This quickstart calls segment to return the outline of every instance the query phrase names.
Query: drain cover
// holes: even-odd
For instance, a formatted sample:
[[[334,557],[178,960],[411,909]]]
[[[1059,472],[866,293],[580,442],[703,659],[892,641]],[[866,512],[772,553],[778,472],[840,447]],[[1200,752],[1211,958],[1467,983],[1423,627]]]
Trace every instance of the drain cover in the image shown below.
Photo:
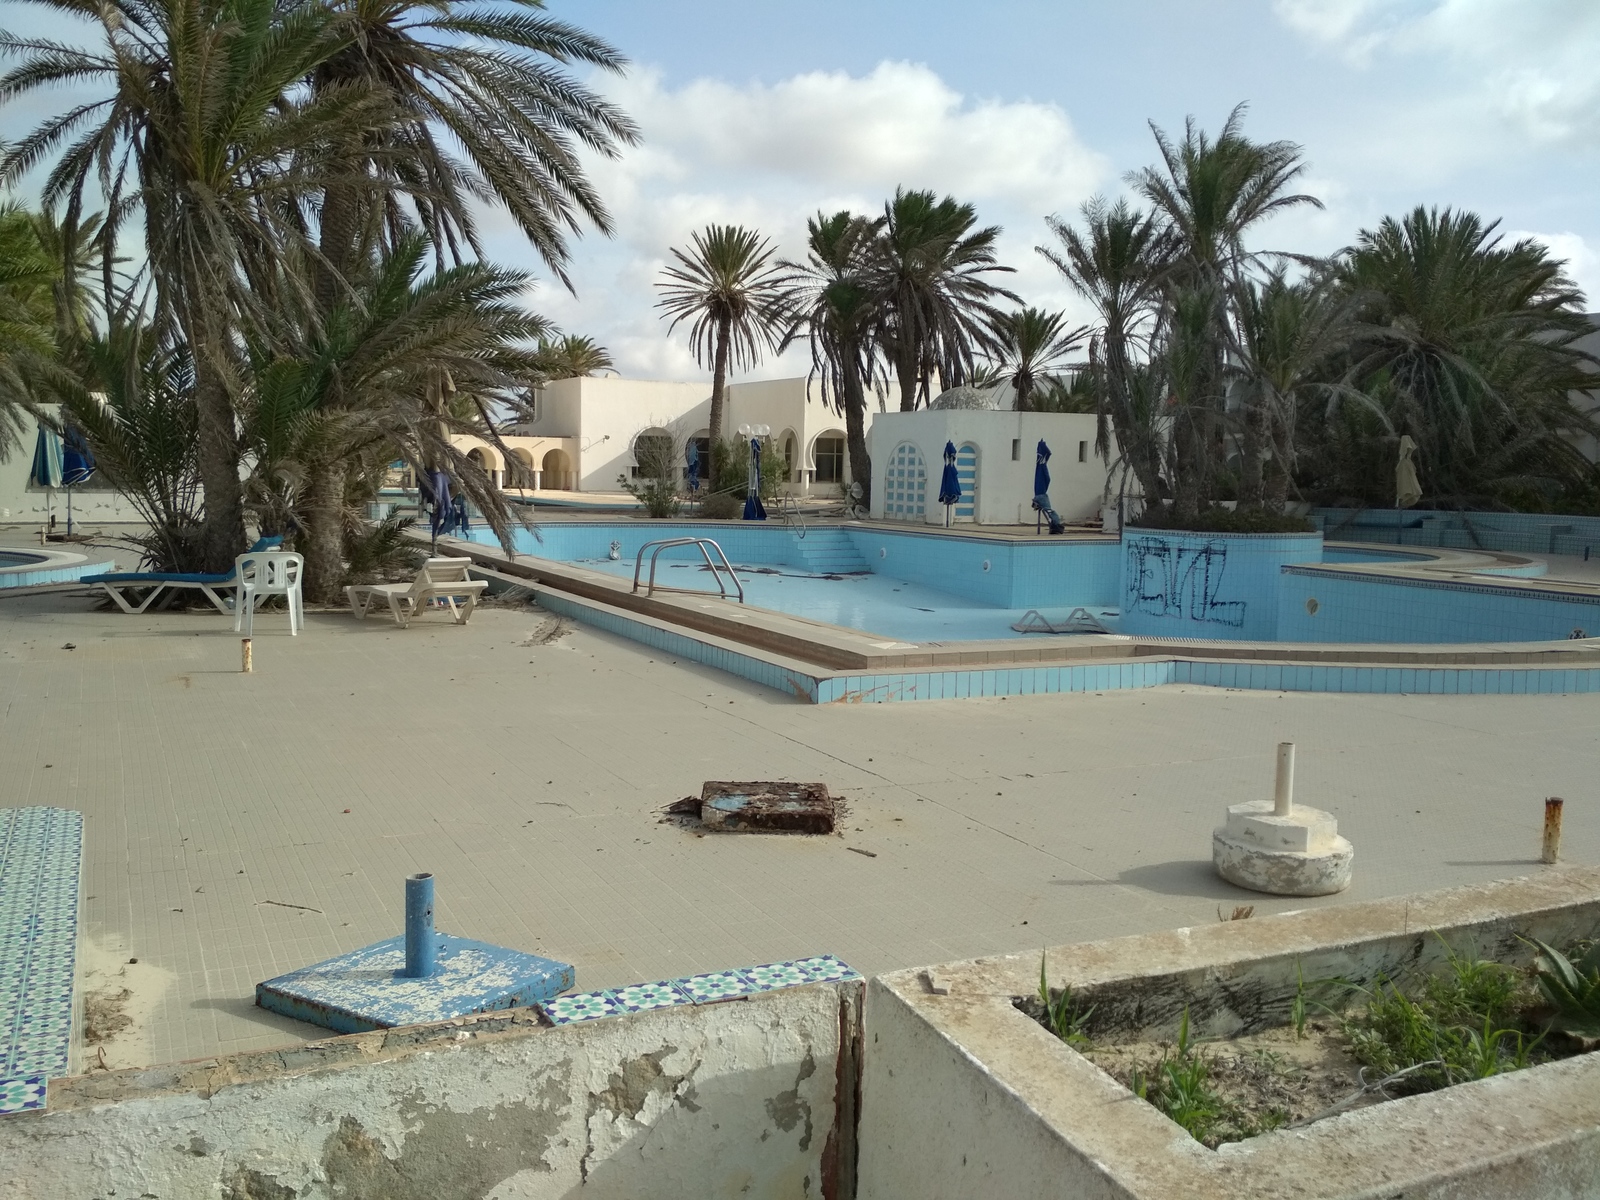
[[[834,831],[837,807],[825,784],[772,781],[708,781],[703,785],[699,814],[702,828],[710,832],[782,832],[830,835]]]

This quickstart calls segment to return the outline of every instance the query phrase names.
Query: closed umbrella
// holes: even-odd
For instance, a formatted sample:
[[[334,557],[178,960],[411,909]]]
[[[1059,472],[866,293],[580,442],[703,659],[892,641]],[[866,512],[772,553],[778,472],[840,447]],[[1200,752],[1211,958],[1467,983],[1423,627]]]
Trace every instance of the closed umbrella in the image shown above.
[[[94,457],[81,430],[74,426],[68,426],[63,451],[62,481],[67,490],[67,535],[71,537],[73,524],[71,488],[89,481],[95,473],[96,465]]]
[[[432,553],[437,556],[437,538],[448,529],[450,506],[449,474],[445,471],[436,469],[427,473],[423,480],[419,480],[426,492],[431,503],[430,525],[432,541]]]
[[[1051,452],[1046,442],[1041,438],[1037,444],[1034,488],[1033,507],[1049,521],[1050,532],[1057,535],[1065,529],[1060,518],[1051,505],[1048,493],[1051,479],[1048,463]]]
[[[692,497],[697,496],[700,483],[700,457],[698,447],[694,441],[689,441],[686,447],[687,475],[687,487]]]
[[[947,441],[944,451],[944,463],[938,500],[946,507],[945,524],[948,529],[951,523],[951,508],[961,500],[962,492],[956,462],[956,449],[951,441]]]
[[[1418,446],[1409,435],[1402,435],[1399,445],[1399,452],[1395,475],[1396,479],[1396,510],[1408,509],[1418,503],[1422,495],[1416,470],[1412,459]],[[1400,541],[1400,517],[1397,511],[1397,545]]]
[[[752,436],[750,443],[751,455],[747,489],[747,496],[743,516],[743,520],[767,520],[767,515],[760,498],[760,440]]]
[[[63,483],[63,449],[61,439],[51,430],[41,424],[38,429],[30,479],[33,485],[47,489],[47,529],[51,518],[50,512],[54,489],[61,487]]]

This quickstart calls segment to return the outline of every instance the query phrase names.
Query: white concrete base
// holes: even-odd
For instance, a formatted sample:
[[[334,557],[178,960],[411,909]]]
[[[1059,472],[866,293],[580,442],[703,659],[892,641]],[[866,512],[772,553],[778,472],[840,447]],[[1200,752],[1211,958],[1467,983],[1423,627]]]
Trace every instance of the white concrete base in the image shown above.
[[[1227,824],[1213,832],[1213,861],[1220,876],[1240,886],[1274,895],[1311,896],[1335,894],[1349,887],[1352,873],[1353,847],[1347,839],[1338,835],[1336,818],[1322,810],[1296,805],[1288,815],[1275,815],[1272,800],[1229,806]]]

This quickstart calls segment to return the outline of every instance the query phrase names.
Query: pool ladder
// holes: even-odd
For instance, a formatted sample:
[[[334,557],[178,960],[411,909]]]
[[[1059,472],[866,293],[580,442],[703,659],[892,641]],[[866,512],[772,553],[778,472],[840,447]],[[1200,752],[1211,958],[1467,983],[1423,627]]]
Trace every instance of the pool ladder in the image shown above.
[[[795,497],[791,495],[785,494],[780,498],[780,512],[786,526],[795,531],[798,539],[805,539],[807,529],[802,511]]]
[[[646,596],[653,595],[655,591],[674,592],[690,594],[709,594],[697,589],[682,588],[656,584],[656,562],[663,550],[675,547],[692,545],[698,548],[718,585],[721,596],[727,599],[728,591],[721,578],[721,572],[725,570],[735,589],[740,603],[745,603],[744,590],[720,545],[712,538],[683,537],[645,542],[637,553],[632,592],[637,593],[640,589],[640,577],[645,551],[652,550],[649,575],[646,587]],[[720,564],[712,559],[712,550]]]

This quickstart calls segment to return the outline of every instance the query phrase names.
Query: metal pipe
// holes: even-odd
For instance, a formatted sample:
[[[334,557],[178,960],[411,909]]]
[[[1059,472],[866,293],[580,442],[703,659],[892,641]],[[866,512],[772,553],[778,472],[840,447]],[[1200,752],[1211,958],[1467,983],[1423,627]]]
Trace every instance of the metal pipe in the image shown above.
[[[428,978],[434,975],[436,966],[436,937],[434,923],[434,879],[431,873],[420,873],[407,878],[405,882],[405,976],[412,978]]]
[[[252,638],[242,638],[241,643],[241,669],[242,673],[253,673]]]
[[[1274,800],[1274,816],[1290,816],[1293,809],[1293,795],[1295,752],[1295,744],[1290,741],[1278,744],[1276,768]]]
[[[1546,864],[1553,864],[1558,862],[1564,802],[1561,797],[1548,797],[1545,802],[1541,861]]]

